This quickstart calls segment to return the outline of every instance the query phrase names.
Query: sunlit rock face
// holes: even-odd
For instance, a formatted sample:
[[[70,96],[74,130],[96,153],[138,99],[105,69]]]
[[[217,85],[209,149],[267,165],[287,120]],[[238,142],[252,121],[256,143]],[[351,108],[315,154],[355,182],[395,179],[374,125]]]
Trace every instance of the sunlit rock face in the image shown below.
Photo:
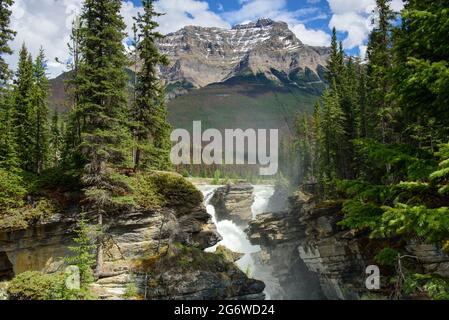
[[[157,210],[135,210],[131,208],[104,215],[102,241],[104,263],[100,271],[99,278],[91,287],[96,298],[108,300],[135,299],[228,299],[232,300],[265,299],[265,286],[262,281],[251,279],[234,263],[243,256],[223,248],[217,253],[205,252],[205,249],[215,246],[222,239],[204,204],[190,206],[167,206]],[[0,230],[0,280],[10,280],[13,276],[26,271],[40,271],[48,273],[62,271],[66,268],[65,258],[70,255],[69,246],[73,245],[74,232],[79,216],[76,209],[72,213],[58,214],[45,221],[38,222],[25,229],[13,231]],[[90,221],[93,230],[97,221]],[[4,298],[2,290],[0,298]]]
[[[322,47],[312,47],[303,44],[288,27],[285,22],[277,22],[267,19],[263,19],[256,22],[237,26],[229,30],[225,29],[188,26],[174,33],[168,34],[158,45],[160,50],[170,58],[170,65],[162,70],[162,77],[169,83],[177,83],[188,84],[193,87],[200,88],[213,83],[222,82],[237,76],[242,76],[246,74],[263,74],[269,79],[279,83],[290,82],[305,87],[313,87],[323,82],[322,73],[329,55],[329,49]]]
[[[255,199],[254,194],[254,187],[249,184],[241,184],[237,185],[228,185],[217,189],[209,203],[215,207],[216,217],[218,221],[229,220],[239,225],[246,226],[253,218],[252,207]]]

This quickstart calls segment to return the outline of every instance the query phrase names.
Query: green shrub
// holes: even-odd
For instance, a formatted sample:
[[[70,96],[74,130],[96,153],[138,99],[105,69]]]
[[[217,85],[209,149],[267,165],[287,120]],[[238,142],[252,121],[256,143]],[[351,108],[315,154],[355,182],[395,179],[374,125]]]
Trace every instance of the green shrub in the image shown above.
[[[0,230],[17,230],[26,229],[30,224],[50,218],[57,210],[57,206],[50,200],[46,199],[41,199],[33,205],[27,205],[20,208],[15,208],[9,209],[0,213]]]
[[[80,176],[81,178],[82,171],[73,169],[67,170],[59,167],[46,170],[40,175],[34,179],[33,186],[33,192],[39,193],[43,189],[55,191],[58,190],[62,192],[65,191],[79,191],[81,188]]]
[[[349,200],[344,203],[343,212],[345,216],[344,220],[339,223],[339,225],[353,229],[373,229],[377,227],[381,221],[383,210],[376,205],[371,203],[365,203],[361,201],[355,200]]]
[[[10,300],[56,300],[61,298],[61,290],[65,285],[65,278],[63,274],[48,275],[40,272],[29,271],[18,275],[11,281],[7,289]]]
[[[433,300],[449,300],[449,280],[436,275],[422,274],[413,274],[408,276],[407,277],[404,286],[406,294],[410,294],[418,292],[424,292],[427,296]]]
[[[79,290],[72,290],[67,288],[66,283],[67,275],[61,272],[52,274],[45,274],[41,272],[33,271],[29,271],[18,275],[9,284],[7,290],[10,300],[89,300],[94,298],[93,296],[87,288],[82,288]]]
[[[24,199],[27,193],[27,191],[24,185],[23,179],[18,175],[0,168],[0,213],[5,210],[12,208],[16,208],[24,205]]]
[[[155,189],[156,199],[161,199],[164,206],[173,207],[182,211],[180,212],[189,211],[196,206],[200,205],[203,201],[203,195],[193,184],[181,176],[173,173],[157,172],[148,175],[147,177]]]
[[[395,266],[397,263],[399,252],[391,248],[384,248],[376,255],[375,260],[378,263],[385,266]]]

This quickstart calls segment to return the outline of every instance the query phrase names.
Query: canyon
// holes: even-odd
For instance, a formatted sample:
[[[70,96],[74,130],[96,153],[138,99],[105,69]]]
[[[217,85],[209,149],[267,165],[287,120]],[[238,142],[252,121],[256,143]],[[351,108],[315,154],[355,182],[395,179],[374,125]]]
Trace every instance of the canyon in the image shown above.
[[[306,300],[327,299],[334,300],[389,299],[395,293],[388,289],[387,277],[381,276],[381,290],[368,290],[365,283],[367,267],[374,265],[373,256],[378,240],[368,238],[359,232],[344,229],[337,224],[342,219],[340,203],[322,203],[314,196],[304,191],[298,191],[292,196],[281,195],[277,188],[271,185],[253,185],[246,183],[231,184],[223,186],[195,184],[204,196],[204,201],[182,213],[174,207],[155,210],[125,212],[105,218],[106,232],[105,261],[101,277],[91,287],[98,299],[115,300],[125,299],[226,300],[295,299]],[[55,272],[64,267],[64,258],[68,253],[67,248],[71,243],[77,213],[53,216],[50,220],[40,222],[24,230],[0,231],[0,279],[10,279],[12,275],[31,270],[37,270],[49,273]],[[410,255],[415,256],[421,269],[444,277],[448,276],[449,256],[434,245],[427,245],[411,239],[406,247]],[[0,287],[0,297],[6,297],[3,283]],[[134,287],[134,294],[129,296],[130,287]]]

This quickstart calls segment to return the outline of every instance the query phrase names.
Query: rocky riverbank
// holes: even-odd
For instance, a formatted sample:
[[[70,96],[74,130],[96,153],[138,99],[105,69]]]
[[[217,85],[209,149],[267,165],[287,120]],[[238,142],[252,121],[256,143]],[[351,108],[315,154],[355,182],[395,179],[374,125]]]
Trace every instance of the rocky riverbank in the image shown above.
[[[205,253],[204,249],[214,246],[221,240],[216,228],[202,203],[197,203],[196,206],[189,206],[189,210],[168,204],[161,209],[153,210],[134,210],[105,215],[103,225],[103,265],[100,277],[92,286],[93,293],[100,299],[264,299],[264,283],[250,279],[235,265],[229,253]],[[69,254],[68,247],[73,244],[74,231],[79,215],[75,212],[55,215],[50,220],[37,222],[25,230],[7,231],[0,231],[0,275],[4,280],[26,271],[40,271],[50,273],[65,269],[64,259]]]

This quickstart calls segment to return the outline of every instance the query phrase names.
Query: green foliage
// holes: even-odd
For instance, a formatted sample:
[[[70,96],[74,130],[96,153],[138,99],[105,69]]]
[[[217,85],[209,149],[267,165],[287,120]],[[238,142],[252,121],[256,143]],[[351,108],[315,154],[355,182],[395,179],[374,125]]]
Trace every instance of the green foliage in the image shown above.
[[[357,157],[362,169],[363,178],[373,182],[380,183],[399,182],[406,179],[415,180],[422,180],[427,179],[429,175],[434,169],[436,164],[429,153],[423,150],[420,150],[407,145],[391,144],[387,145],[371,139],[360,139],[354,141],[357,153]]]
[[[430,180],[434,183],[439,184],[439,193],[446,196],[449,192],[449,142],[448,144],[444,144],[440,146],[440,151],[436,154],[441,160],[439,164],[439,170],[433,172],[430,176]]]
[[[16,33],[10,29],[10,17],[12,12],[11,7],[15,1],[12,0],[5,0],[0,3],[0,31],[1,29],[0,38],[0,87],[3,87],[10,79],[10,73],[8,65],[4,59],[5,54],[9,55],[13,53],[12,49],[9,47],[8,42],[13,40]]]
[[[4,230],[8,231],[19,230],[25,229],[36,222],[43,221],[53,216],[57,210],[57,206],[50,200],[44,199],[40,199],[32,205],[26,205],[21,207],[13,208],[4,211],[0,213],[0,230]]]
[[[170,126],[167,120],[167,109],[165,103],[165,99],[164,88],[158,76],[158,69],[160,65],[167,65],[168,61],[167,57],[159,52],[156,44],[158,40],[162,39],[163,35],[156,31],[158,25],[154,19],[162,15],[154,11],[153,0],[144,0],[142,3],[143,9],[143,13],[138,13],[136,19],[135,31],[137,39],[135,39],[135,46],[142,66],[136,77],[135,94],[136,98],[132,106],[133,130],[137,143],[134,160],[134,164],[135,168],[149,168],[159,170],[166,170],[169,166],[169,154],[171,145],[170,138]]]
[[[375,257],[375,261],[380,264],[386,266],[394,267],[397,263],[399,255],[399,252],[391,248],[383,248]]]
[[[50,275],[41,273],[41,272],[30,271],[18,275],[11,281],[7,289],[10,300],[61,300],[64,295],[63,291],[65,286],[65,275],[59,273]]]
[[[34,124],[35,128],[34,145],[34,159],[35,165],[34,172],[41,173],[47,163],[49,147],[48,117],[49,111],[48,102],[49,88],[49,84],[46,73],[46,64],[45,55],[43,49],[41,48],[34,64],[34,71],[33,104],[35,115]]]
[[[76,237],[73,239],[76,245],[69,247],[72,254],[66,261],[69,264],[78,267],[80,274],[80,288],[79,292],[76,292],[76,295],[85,297],[90,295],[89,288],[90,284],[94,281],[93,273],[92,269],[96,261],[94,252],[96,247],[91,239],[92,231],[87,222],[85,215],[83,213],[78,221],[77,227],[75,231]]]
[[[372,203],[366,203],[362,201],[356,200],[349,200],[344,203],[343,212],[345,216],[344,220],[339,223],[341,225],[353,229],[372,229],[377,227],[382,217],[383,210],[376,205]]]
[[[214,173],[213,181],[213,185],[218,185],[220,184],[221,176],[222,174],[220,170],[216,170]]]
[[[449,280],[436,275],[422,274],[412,274],[407,277],[405,283],[405,290],[406,294],[410,294],[418,292],[423,292],[427,294],[432,300],[449,300]]]
[[[164,205],[178,209],[179,214],[187,213],[193,208],[201,204],[203,200],[203,195],[194,185],[179,175],[171,173],[160,173],[156,172],[148,175],[147,178],[150,179],[155,187],[156,193],[160,199],[163,199],[163,203]]]
[[[81,183],[80,179],[81,177],[82,171],[78,169],[69,169],[62,167],[54,167],[54,168],[43,171],[39,176],[35,178],[32,184],[32,192],[38,193],[43,190],[56,191],[62,192],[69,191],[79,191],[81,188]]]
[[[12,112],[12,124],[14,131],[15,144],[17,147],[17,154],[19,161],[19,165],[21,169],[33,172],[35,165],[34,159],[35,143],[35,110],[33,104],[33,89],[34,85],[33,64],[31,56],[25,46],[23,46],[20,53],[18,69],[16,73],[16,78],[14,82],[14,102]]]
[[[10,209],[19,207],[23,205],[27,191],[24,185],[23,179],[18,175],[0,168],[0,214],[4,211]]]
[[[424,206],[408,206],[400,203],[393,207],[389,207],[387,206],[383,208],[384,212],[380,223],[374,230],[372,235],[384,237],[399,235],[410,234],[425,238],[428,242],[438,242],[449,238],[449,208],[445,207],[430,209]]]

